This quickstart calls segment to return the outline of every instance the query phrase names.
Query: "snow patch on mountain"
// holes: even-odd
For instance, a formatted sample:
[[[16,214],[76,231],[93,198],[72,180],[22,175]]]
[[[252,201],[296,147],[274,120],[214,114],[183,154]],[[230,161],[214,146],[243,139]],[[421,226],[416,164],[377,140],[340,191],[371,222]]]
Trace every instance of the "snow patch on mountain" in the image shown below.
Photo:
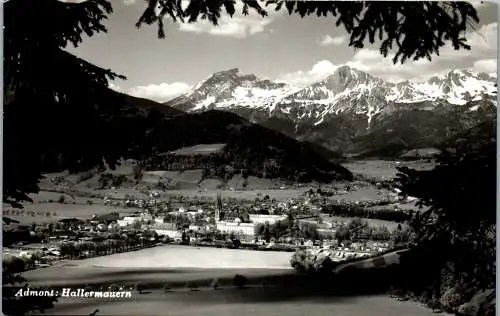
[[[484,73],[477,73],[467,70],[453,70],[446,74],[433,77],[426,81],[420,82],[407,81],[396,83],[387,82],[362,71],[345,66],[341,66],[331,75],[322,80],[304,88],[300,88],[284,83],[259,78],[252,74],[244,74],[237,68],[215,73],[210,77],[194,86],[190,92],[166,104],[189,111],[202,111],[210,109],[218,109],[232,111],[243,109],[259,111],[272,115],[281,113],[297,122],[306,120],[316,125],[326,121],[328,116],[346,112],[365,116],[369,126],[375,116],[396,106],[427,101],[443,101],[460,107],[470,101],[476,101],[486,99],[496,103],[497,90],[496,85],[496,78]]]

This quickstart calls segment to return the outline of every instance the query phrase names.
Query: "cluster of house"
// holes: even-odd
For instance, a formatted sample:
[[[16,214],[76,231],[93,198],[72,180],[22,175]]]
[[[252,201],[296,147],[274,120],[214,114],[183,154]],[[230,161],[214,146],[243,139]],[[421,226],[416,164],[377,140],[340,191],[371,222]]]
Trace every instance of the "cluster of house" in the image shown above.
[[[218,231],[222,233],[230,234],[234,234],[242,238],[254,238],[255,224],[266,223],[273,224],[279,221],[284,220],[288,217],[285,215],[249,214],[249,223],[242,222],[240,218],[236,217],[229,220],[221,220],[218,209],[215,213],[215,220],[212,225],[209,222],[210,215],[206,214],[202,209],[185,208],[181,207],[178,211],[170,213],[179,214],[184,214],[193,220],[196,215],[202,215],[206,221],[206,225],[189,224],[188,230],[196,232]],[[117,220],[117,225],[121,227],[127,227],[139,223],[143,227],[154,231],[159,235],[167,236],[175,240],[181,237],[182,233],[175,223],[168,222],[164,217],[155,217],[147,212],[143,212],[126,216],[121,219]]]
[[[238,202],[228,199],[223,203],[219,195],[215,204],[211,201],[184,201],[184,206],[180,203],[171,201],[159,200],[157,194],[150,193],[150,199],[128,199],[117,200],[108,198],[104,199],[105,204],[109,205],[114,203],[142,209],[132,214],[124,214],[110,221],[102,221],[100,217],[94,215],[89,221],[70,223],[74,230],[85,231],[93,233],[103,233],[122,230],[134,225],[136,229],[145,229],[154,231],[160,236],[167,236],[175,240],[181,239],[183,231],[199,232],[199,236],[209,232],[218,232],[237,235],[240,240],[255,240],[256,225],[267,224],[272,225],[279,221],[286,220],[291,212],[303,223],[308,222],[317,226],[317,231],[323,239],[334,239],[335,232],[342,223],[333,221],[325,223],[319,222],[310,214],[320,214],[320,208],[312,196],[293,198],[283,201],[275,201],[268,198],[258,198],[253,201]],[[180,215],[187,219],[181,226],[173,220]],[[304,246],[314,246],[314,241],[300,241]],[[52,236],[51,239],[60,239],[65,236]],[[245,219],[239,216],[242,212],[246,212]]]
[[[379,253],[387,251],[393,247],[392,243],[386,242],[367,241],[365,242],[339,243],[335,240],[325,240],[319,245],[313,245],[306,242],[305,246],[307,247],[309,252],[316,256],[320,254],[328,256],[334,261],[344,261],[353,258],[357,258],[370,257]]]
[[[35,245],[31,246],[23,246],[16,249],[4,248],[2,254],[4,258],[10,256],[18,257],[22,259],[27,262],[30,262],[37,265],[38,267],[42,267],[49,264],[54,261],[59,259],[59,257],[61,254],[58,245]]]
[[[243,239],[253,239],[255,232],[255,226],[258,224],[263,224],[267,223],[271,225],[279,221],[287,220],[287,215],[278,215],[256,214],[249,214],[249,219],[250,223],[243,223],[239,218],[229,221],[221,220],[220,216],[218,211],[216,211],[215,220],[216,231],[217,230],[223,233],[232,234],[239,236]]]
[[[126,227],[132,225],[140,225],[144,228],[156,231],[157,235],[163,235],[177,240],[182,234],[177,225],[172,222],[172,216],[184,215],[191,220],[189,226],[188,230],[198,232],[218,231],[222,233],[238,235],[240,239],[254,239],[255,226],[259,224],[273,224],[287,219],[289,213],[305,215],[306,219],[301,219],[301,222],[309,222],[316,225],[319,234],[325,238],[332,238],[336,230],[343,223],[334,221],[326,223],[321,223],[313,219],[307,219],[307,215],[320,213],[320,208],[310,196],[294,198],[283,201],[273,201],[267,198],[244,203],[227,201],[223,204],[219,196],[216,204],[205,201],[197,205],[183,206],[179,203],[175,204],[157,200],[125,200],[124,204],[141,206],[144,211],[122,217],[117,222],[118,227]],[[242,209],[248,214],[245,221],[238,215]],[[195,223],[194,218],[200,218],[203,220]],[[222,213],[222,209],[231,211]],[[170,218],[165,217],[169,214]]]

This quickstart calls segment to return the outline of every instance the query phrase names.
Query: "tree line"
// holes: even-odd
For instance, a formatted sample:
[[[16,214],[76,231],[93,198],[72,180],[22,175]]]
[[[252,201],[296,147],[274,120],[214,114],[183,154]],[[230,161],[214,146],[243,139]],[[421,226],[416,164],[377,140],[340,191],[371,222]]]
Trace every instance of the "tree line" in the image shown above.
[[[356,217],[389,221],[400,223],[406,222],[411,220],[414,215],[414,211],[408,211],[389,209],[383,209],[371,210],[365,207],[358,205],[346,203],[336,202],[331,202],[322,205],[322,212],[329,215],[345,217]]]

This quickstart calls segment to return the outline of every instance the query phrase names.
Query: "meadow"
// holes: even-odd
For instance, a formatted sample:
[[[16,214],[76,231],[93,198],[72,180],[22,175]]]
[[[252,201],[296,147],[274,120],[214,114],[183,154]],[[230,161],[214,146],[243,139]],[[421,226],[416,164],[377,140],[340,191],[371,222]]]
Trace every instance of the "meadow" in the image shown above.
[[[79,266],[115,267],[120,268],[176,268],[180,267],[189,268],[226,268],[235,269],[240,268],[244,269],[248,268],[271,269],[290,269],[289,261],[292,255],[286,252],[264,251],[240,250],[221,248],[199,247],[168,245],[163,245],[152,248],[144,249],[137,251],[122,253],[76,261]]]
[[[79,197],[71,197],[70,195],[44,191],[33,198],[33,203],[24,203],[23,209],[4,208],[4,213],[10,218],[18,221],[23,225],[30,225],[34,223],[40,224],[45,223],[53,223],[65,218],[69,218],[90,219],[94,214],[99,215],[107,214],[111,212],[132,213],[138,209],[131,208],[122,208],[104,205],[102,200],[98,199],[90,199]],[[61,196],[65,196],[65,203],[58,203],[57,200]],[[91,200],[93,204],[86,204]]]
[[[380,181],[389,180],[393,179],[396,175],[398,166],[405,166],[419,170],[427,170],[432,168],[435,166],[435,162],[419,161],[401,161],[382,160],[372,159],[370,160],[361,160],[353,161],[342,164],[342,165],[354,174],[361,175],[368,178],[380,180]]]
[[[31,283],[53,285],[71,285],[99,283],[106,282],[114,282],[121,278],[126,277],[128,281],[145,281],[144,278],[154,282],[160,280],[164,282],[173,276],[177,278],[184,278],[183,271],[188,268],[191,277],[210,280],[213,276],[210,271],[225,274],[229,271],[246,271],[253,275],[259,271],[290,271],[291,267],[289,261],[292,254],[287,252],[238,250],[221,248],[196,247],[169,245],[164,245],[156,247],[129,252],[80,260],[65,260],[51,267],[26,272],[25,276]]]
[[[49,311],[53,315],[85,315],[99,308],[99,315],[142,315],[147,310],[149,315],[195,316],[200,315],[283,315],[297,316],[301,315],[380,316],[396,315],[417,316],[429,316],[433,312],[418,303],[397,301],[380,292],[358,294],[348,293],[342,294],[343,285],[327,281],[320,285],[312,282],[308,276],[298,274],[289,269],[255,268],[262,267],[282,258],[258,257],[264,255],[290,255],[285,253],[246,252],[239,250],[175,247],[165,246],[163,258],[151,254],[151,249],[136,251],[128,261],[124,261],[117,255],[99,258],[76,261],[66,261],[52,267],[25,272],[23,276],[30,280],[30,286],[49,288],[94,286],[116,284],[132,284],[140,282],[146,285],[146,290],[141,294],[134,292],[131,299],[83,299],[61,298],[54,308]],[[232,279],[235,274],[242,274],[248,278],[248,285],[242,289],[233,286]],[[221,286],[220,290],[213,290],[210,285],[214,279],[218,280]],[[186,288],[187,282],[198,285],[196,291]],[[166,292],[161,288],[165,282],[171,289]],[[244,258],[247,267],[237,266]],[[224,268],[214,267],[218,262],[225,264]],[[235,260],[226,261],[230,253]],[[179,255],[184,252],[185,258]]]

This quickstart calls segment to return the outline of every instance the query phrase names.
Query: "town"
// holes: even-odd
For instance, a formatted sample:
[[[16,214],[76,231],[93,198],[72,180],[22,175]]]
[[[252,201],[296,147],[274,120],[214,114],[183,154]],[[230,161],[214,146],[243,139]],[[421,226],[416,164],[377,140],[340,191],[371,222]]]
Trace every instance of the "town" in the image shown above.
[[[150,191],[149,199],[117,198],[104,197],[103,204],[110,212],[85,219],[65,218],[53,223],[44,224],[20,225],[14,230],[4,230],[4,253],[18,256],[24,260],[25,269],[46,266],[63,259],[82,259],[130,251],[163,244],[174,244],[201,247],[211,247],[268,251],[295,251],[299,249],[309,249],[313,251],[328,250],[331,259],[338,262],[354,258],[370,257],[391,249],[410,240],[412,232],[400,223],[396,229],[389,230],[386,226],[376,226],[358,217],[342,217],[344,211],[325,203],[328,192],[309,190],[300,197],[278,201],[262,194],[253,200],[244,200],[227,197],[223,199],[219,192],[216,198],[202,197],[189,198],[184,196],[160,197],[160,192]],[[398,218],[404,218],[406,213],[400,210],[392,210],[392,214]],[[10,215],[8,209],[3,215]]]

